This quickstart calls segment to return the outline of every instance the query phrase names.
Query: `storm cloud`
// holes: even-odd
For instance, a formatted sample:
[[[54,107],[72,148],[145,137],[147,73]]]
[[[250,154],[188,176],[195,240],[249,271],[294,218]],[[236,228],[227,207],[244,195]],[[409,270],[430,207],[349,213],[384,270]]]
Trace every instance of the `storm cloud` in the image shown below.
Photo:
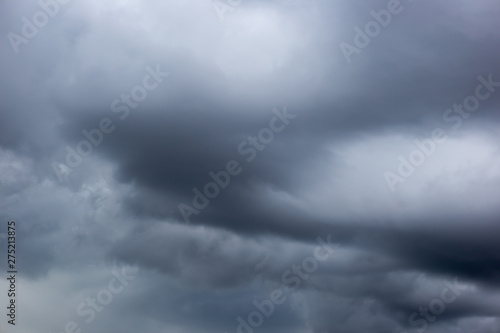
[[[354,333],[371,332],[500,332],[500,61],[500,6],[493,0],[420,0],[270,0],[66,1],[60,0],[22,1],[5,0],[0,3],[1,56],[0,141],[0,243],[6,248],[7,221],[16,220],[18,252],[18,316],[14,327],[3,312],[0,332],[238,332]],[[8,280],[0,281],[2,304],[7,305]],[[3,272],[7,272],[7,253],[0,260]]]

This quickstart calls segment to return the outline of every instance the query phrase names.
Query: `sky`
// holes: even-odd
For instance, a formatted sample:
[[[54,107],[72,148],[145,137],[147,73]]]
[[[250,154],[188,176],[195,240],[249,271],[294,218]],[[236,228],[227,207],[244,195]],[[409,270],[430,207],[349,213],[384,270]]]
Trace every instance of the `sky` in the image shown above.
[[[0,5],[0,229],[0,270],[1,333],[254,333],[423,333],[500,333],[500,20],[500,5],[495,0],[349,0],[108,0],[1,0]],[[9,323],[7,250],[9,221],[16,221],[16,324]]]

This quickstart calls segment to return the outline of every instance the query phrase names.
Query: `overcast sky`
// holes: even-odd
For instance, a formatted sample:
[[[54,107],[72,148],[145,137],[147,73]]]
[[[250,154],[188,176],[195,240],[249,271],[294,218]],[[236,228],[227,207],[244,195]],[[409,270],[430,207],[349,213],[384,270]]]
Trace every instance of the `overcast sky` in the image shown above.
[[[494,0],[227,0],[108,0],[4,0],[0,2],[0,210],[1,276],[6,276],[6,221],[17,221],[18,296],[16,326],[8,325],[6,314],[8,280],[0,279],[1,333],[105,332],[110,333],[307,333],[500,332],[500,4]]]

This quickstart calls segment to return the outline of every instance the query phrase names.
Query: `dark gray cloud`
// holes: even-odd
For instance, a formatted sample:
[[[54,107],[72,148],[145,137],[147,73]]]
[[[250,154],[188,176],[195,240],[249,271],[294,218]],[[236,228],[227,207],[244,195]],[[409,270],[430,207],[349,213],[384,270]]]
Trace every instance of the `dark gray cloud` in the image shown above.
[[[120,2],[26,1],[21,4],[8,0],[0,4],[1,53],[0,138],[0,217],[18,221],[20,294],[17,332],[62,331],[72,321],[84,332],[315,332],[495,332],[499,330],[499,244],[500,126],[499,6],[490,1],[328,1],[324,0]],[[121,291],[113,292],[112,282],[123,268],[134,272]],[[372,31],[376,15],[386,25]],[[102,300],[106,292],[114,298],[107,305]],[[91,309],[92,296],[103,309]],[[344,54],[346,43],[357,52]],[[42,7],[50,12],[44,25]],[[13,330],[3,321],[0,330]]]

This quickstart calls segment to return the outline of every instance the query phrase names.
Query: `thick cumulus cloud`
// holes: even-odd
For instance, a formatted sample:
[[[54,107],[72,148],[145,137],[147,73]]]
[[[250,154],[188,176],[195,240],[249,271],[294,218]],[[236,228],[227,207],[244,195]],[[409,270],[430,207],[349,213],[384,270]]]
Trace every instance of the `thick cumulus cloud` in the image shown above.
[[[1,332],[185,332],[490,332],[500,331],[499,279],[500,119],[499,6],[491,1],[328,1],[324,0],[222,1],[197,0],[179,1],[26,1],[19,3],[9,0],[0,3],[1,57],[0,142],[0,217],[18,222],[19,264],[19,316],[15,328],[2,319]],[[5,226],[0,241],[5,243]],[[8,290],[7,280],[0,287]]]

